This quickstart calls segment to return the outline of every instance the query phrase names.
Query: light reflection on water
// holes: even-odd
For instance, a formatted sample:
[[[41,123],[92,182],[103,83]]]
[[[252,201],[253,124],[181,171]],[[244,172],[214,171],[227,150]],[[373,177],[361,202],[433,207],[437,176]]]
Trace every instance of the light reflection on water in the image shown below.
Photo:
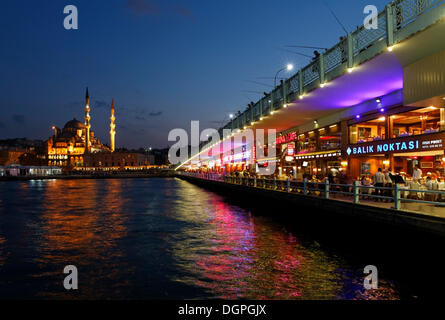
[[[227,203],[219,196],[177,179],[109,179],[105,180],[64,180],[5,182],[0,184],[0,298],[160,298],[164,298],[287,299],[398,299],[399,293],[394,283],[381,278],[378,291],[364,291],[363,286],[363,266],[356,267],[322,247],[315,241],[302,240],[282,225],[275,223],[269,218],[259,217],[241,208]],[[79,272],[79,291],[68,292],[63,289],[63,267],[69,264],[77,265]]]

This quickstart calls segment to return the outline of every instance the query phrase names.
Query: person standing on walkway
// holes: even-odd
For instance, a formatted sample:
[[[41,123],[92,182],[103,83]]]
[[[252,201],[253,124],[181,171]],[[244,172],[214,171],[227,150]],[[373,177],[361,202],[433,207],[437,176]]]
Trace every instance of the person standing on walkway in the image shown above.
[[[392,178],[393,174],[389,169],[385,169],[384,173],[385,179],[385,187],[390,188],[392,188],[393,187],[393,183],[395,183]],[[388,197],[392,197],[392,191],[388,189],[389,190],[384,190],[383,194]]]
[[[385,176],[382,172],[382,170],[380,167],[377,172],[374,174],[373,181],[375,189],[375,195],[382,196],[382,189],[379,188],[384,187],[385,180]],[[378,198],[376,200],[378,201],[382,199]]]
[[[422,170],[418,167],[420,166],[416,165],[413,172],[413,181],[418,182],[419,182],[419,181],[422,177]]]

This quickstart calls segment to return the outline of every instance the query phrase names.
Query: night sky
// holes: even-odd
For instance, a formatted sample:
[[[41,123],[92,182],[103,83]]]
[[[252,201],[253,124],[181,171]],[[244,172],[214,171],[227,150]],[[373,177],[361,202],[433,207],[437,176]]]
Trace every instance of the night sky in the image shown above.
[[[109,140],[109,106],[115,98],[117,125],[116,143],[118,147],[166,147],[168,132],[174,128],[190,128],[190,120],[200,120],[202,129],[211,127],[218,128],[227,121],[229,114],[244,109],[249,101],[257,101],[262,94],[257,93],[272,89],[275,72],[290,62],[299,68],[307,64],[311,59],[284,51],[286,45],[298,45],[332,47],[344,32],[321,0],[306,1],[290,0],[109,0],[105,1],[15,0],[0,2],[0,139],[22,137],[33,139],[46,139],[52,134],[51,125],[61,126],[74,117],[83,122],[85,86],[89,87],[91,102],[92,130],[106,144]],[[364,21],[363,7],[373,3],[381,12],[388,1],[380,0],[325,0],[350,32]],[[70,4],[76,5],[79,12],[79,30],[65,30],[63,8]],[[311,55],[312,49],[288,49]]]

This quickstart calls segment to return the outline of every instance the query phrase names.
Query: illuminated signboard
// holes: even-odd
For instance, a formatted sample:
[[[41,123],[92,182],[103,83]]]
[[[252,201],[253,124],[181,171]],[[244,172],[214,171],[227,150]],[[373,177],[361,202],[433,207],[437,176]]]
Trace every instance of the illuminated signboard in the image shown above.
[[[252,147],[252,148],[253,159],[251,160],[255,163],[256,161],[256,148],[254,144]]]
[[[296,140],[297,138],[297,132],[291,132],[293,133],[286,134],[276,138],[276,145],[277,145],[290,142]]]
[[[250,155],[251,155],[250,151],[245,152],[239,153],[238,153],[234,155],[224,157],[223,160],[224,163],[239,162],[243,161],[250,160]]]
[[[295,152],[294,145],[292,144],[288,144],[287,149],[287,156],[294,156]]]
[[[401,138],[388,140],[376,141],[368,143],[361,143],[347,146],[343,153],[348,156],[356,156],[374,154],[406,153],[416,151],[424,151],[443,150],[444,146],[443,142],[445,137],[443,134],[433,134],[429,135],[405,138]]]
[[[48,159],[68,159],[68,156],[66,155],[48,155]]]

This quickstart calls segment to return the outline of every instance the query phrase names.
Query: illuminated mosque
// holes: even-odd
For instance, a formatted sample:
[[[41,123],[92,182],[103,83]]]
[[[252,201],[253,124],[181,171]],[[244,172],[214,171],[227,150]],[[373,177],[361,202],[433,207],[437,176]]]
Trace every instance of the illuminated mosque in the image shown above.
[[[67,167],[67,166],[78,167],[83,166],[86,159],[89,155],[100,153],[105,153],[110,154],[114,152],[115,148],[115,135],[116,131],[115,116],[114,99],[112,100],[110,122],[110,146],[105,145],[94,136],[94,132],[91,130],[90,103],[88,88],[86,90],[84,124],[74,118],[66,123],[63,129],[53,126],[54,135],[47,140],[45,144],[48,162],[48,165]]]

